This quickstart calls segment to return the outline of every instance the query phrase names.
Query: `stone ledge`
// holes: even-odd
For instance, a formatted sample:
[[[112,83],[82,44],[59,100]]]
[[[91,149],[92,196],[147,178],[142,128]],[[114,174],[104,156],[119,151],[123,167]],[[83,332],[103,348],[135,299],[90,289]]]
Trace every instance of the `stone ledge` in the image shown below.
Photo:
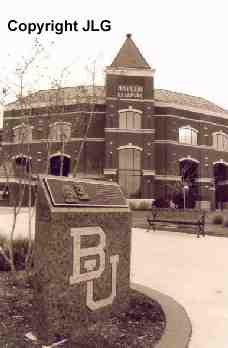
[[[156,348],[187,348],[189,344],[192,333],[192,327],[191,322],[186,311],[183,306],[178,303],[172,298],[157,291],[141,285],[133,283],[131,283],[131,288],[138,291],[151,298],[158,302],[161,306],[165,314],[166,318],[166,327],[163,335],[160,340],[156,346]]]

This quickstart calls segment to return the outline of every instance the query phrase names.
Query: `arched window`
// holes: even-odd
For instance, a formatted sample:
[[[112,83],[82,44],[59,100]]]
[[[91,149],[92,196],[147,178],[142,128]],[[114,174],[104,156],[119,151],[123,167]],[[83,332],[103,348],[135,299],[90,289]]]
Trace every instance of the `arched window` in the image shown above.
[[[54,124],[50,125],[50,139],[54,141],[61,141],[65,142],[69,140],[71,136],[71,123],[63,122],[55,122]]]
[[[213,165],[214,182],[215,186],[215,204],[217,209],[222,208],[223,204],[227,199],[226,198],[226,185],[228,177],[228,163],[224,162],[221,159],[220,161],[214,162]]]
[[[213,146],[216,150],[221,151],[228,151],[228,135],[220,131],[221,132],[217,132],[213,133]]]
[[[141,125],[142,111],[138,110],[130,109],[131,108],[127,109],[121,110],[119,112],[119,128],[122,129],[141,129]]]
[[[198,131],[195,129],[189,126],[187,126],[179,128],[179,142],[181,143],[193,145],[197,145],[197,135]]]
[[[197,200],[199,199],[199,188],[197,182],[198,177],[199,173],[199,162],[196,160],[189,158],[183,158],[179,160],[180,164],[180,175],[182,180],[182,184],[181,188],[177,193],[175,200],[179,207],[186,208],[194,208]]]
[[[69,155],[58,153],[51,155],[49,159],[50,161],[49,170],[49,174],[57,176],[68,176],[70,171],[70,164],[71,158]]]
[[[17,126],[13,128],[14,136],[14,141],[15,143],[19,143],[23,144],[24,143],[28,143],[32,141],[32,127],[29,125],[27,125],[23,123],[22,124]]]
[[[136,146],[130,144],[126,146],[122,146],[118,148],[119,152],[119,184],[123,189],[125,193],[129,196],[133,194],[137,194],[140,188],[141,174],[141,153],[142,149]]]
[[[31,172],[32,160],[32,158],[26,155],[20,154],[22,155],[16,155],[18,156],[14,157],[17,170],[18,169],[20,169],[20,171],[26,171],[27,173]]]

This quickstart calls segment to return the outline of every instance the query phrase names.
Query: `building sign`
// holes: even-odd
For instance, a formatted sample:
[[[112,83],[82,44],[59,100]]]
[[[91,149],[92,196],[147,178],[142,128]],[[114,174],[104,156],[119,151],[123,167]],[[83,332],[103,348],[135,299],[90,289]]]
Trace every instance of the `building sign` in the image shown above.
[[[142,99],[143,97],[143,87],[138,85],[119,85],[117,89],[117,96],[120,98],[125,98],[138,99]]]

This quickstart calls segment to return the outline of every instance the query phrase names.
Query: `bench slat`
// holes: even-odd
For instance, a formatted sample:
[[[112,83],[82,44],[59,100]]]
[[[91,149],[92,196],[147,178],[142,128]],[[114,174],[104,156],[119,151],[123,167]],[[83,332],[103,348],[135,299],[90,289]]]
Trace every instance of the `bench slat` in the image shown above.
[[[196,225],[203,224],[202,222],[198,221],[183,221],[167,220],[153,219],[155,220],[151,219],[148,219],[149,224],[150,223],[157,222],[161,222],[173,224],[179,224],[192,225]]]
[[[188,211],[184,210],[184,211],[173,209],[152,209],[151,214],[152,212],[152,217],[147,217],[147,220],[150,228],[151,226],[155,232],[155,224],[158,223],[165,223],[177,225],[188,225],[197,226],[198,228],[197,233],[197,237],[199,237],[201,233],[204,237],[205,235],[204,229],[205,225],[205,212],[192,210]]]

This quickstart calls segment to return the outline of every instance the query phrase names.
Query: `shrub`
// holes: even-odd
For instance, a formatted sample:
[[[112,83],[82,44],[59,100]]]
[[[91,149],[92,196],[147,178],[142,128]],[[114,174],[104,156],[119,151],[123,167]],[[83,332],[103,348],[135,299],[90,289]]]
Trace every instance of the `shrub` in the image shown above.
[[[10,266],[9,265],[4,258],[0,252],[0,271],[8,271],[10,270]],[[9,253],[7,251],[7,245],[8,243],[6,238],[2,236],[0,236],[0,248],[4,250],[6,253],[8,257]]]
[[[223,216],[220,214],[216,214],[218,215],[214,215],[212,219],[212,223],[215,224],[220,225],[218,224],[223,224]]]
[[[137,203],[133,201],[129,201],[129,206],[131,210],[136,210],[137,208]]]
[[[159,198],[154,202],[154,206],[157,208],[169,208],[169,201],[163,198]]]
[[[228,217],[226,217],[223,222],[223,227],[228,227]]]
[[[28,249],[28,240],[26,239],[17,239],[13,241],[13,246],[14,262],[16,270],[21,270],[25,269],[25,260]],[[10,267],[8,263],[4,258],[0,252],[0,271],[10,271]],[[8,242],[6,238],[0,236],[0,245],[4,250],[6,252],[7,256],[9,256],[9,252],[7,246]]]
[[[152,205],[152,203],[153,199],[129,199],[128,202],[129,206],[131,210],[147,210],[151,209]]]
[[[139,203],[138,208],[140,210],[147,210],[151,208],[151,203],[148,201],[143,200]]]

